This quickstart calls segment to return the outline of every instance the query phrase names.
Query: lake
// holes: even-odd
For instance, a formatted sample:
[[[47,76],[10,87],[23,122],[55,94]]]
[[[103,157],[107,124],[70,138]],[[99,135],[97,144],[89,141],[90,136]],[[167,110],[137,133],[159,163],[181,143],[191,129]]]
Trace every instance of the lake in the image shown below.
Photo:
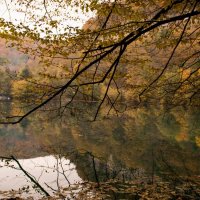
[[[1,126],[0,133],[0,154],[1,158],[0,167],[0,198],[37,199],[41,199],[49,195],[54,199],[148,199],[176,199],[180,198],[185,199],[200,199],[200,109],[194,108],[175,108],[168,111],[153,107],[144,107],[136,109],[129,110],[120,117],[113,116],[105,117],[100,120],[93,122],[89,122],[85,120],[65,118],[62,122],[60,119],[48,120],[43,120],[40,115],[25,119],[21,124]]]

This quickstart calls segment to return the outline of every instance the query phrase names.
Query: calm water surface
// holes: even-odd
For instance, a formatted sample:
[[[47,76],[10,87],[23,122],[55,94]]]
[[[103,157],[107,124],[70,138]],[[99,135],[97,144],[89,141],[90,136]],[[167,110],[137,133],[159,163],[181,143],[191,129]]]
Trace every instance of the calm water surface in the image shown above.
[[[120,182],[122,186],[127,188],[128,183],[135,183],[139,184],[161,182],[172,182],[176,184],[181,181],[190,180],[194,182],[199,182],[200,172],[200,111],[195,108],[186,109],[182,108],[178,108],[165,112],[155,108],[140,108],[128,112],[119,118],[115,116],[94,122],[89,122],[72,120],[68,123],[58,121],[44,122],[41,118],[27,119],[21,124],[13,126],[1,126],[0,133],[0,156],[5,157],[14,156],[20,163],[23,169],[19,169],[19,165],[13,160],[2,159],[0,163],[0,198],[18,196],[26,198],[31,196],[34,199],[42,198],[44,195],[26,175],[23,170],[27,172],[32,177],[52,196],[56,196],[61,199],[65,198],[61,194],[67,199],[78,198],[78,194],[85,188],[90,187],[87,191],[89,196],[92,198],[94,190],[90,188],[93,183],[97,187],[102,184],[109,182]],[[124,192],[117,193],[115,190],[107,189],[108,195],[105,199],[135,199]],[[115,197],[108,196],[111,190],[115,192]]]

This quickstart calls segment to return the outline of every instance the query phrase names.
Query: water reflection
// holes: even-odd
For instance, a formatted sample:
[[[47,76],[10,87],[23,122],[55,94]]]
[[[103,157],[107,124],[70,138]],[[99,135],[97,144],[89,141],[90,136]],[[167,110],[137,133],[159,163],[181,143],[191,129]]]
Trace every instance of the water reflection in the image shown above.
[[[200,111],[194,109],[186,110],[182,108],[163,113],[162,111],[155,108],[143,108],[128,112],[120,118],[115,117],[95,122],[76,121],[71,119],[70,123],[46,122],[42,122],[40,116],[26,121],[22,124],[13,127],[9,126],[2,127],[0,131],[0,140],[1,144],[0,148],[2,156],[8,156],[13,155],[23,163],[24,169],[34,176],[39,183],[52,194],[74,194],[69,198],[73,199],[73,195],[78,199],[82,195],[89,195],[90,198],[97,199],[101,197],[101,199],[138,199],[143,198],[147,191],[149,195],[156,195],[161,199],[165,199],[162,195],[174,196],[174,198],[185,196],[189,199],[199,198],[200,191],[198,191],[199,186],[200,166],[200,150],[199,146],[200,130]],[[3,191],[10,189],[23,188],[26,182],[19,181],[10,174],[4,166],[0,170],[6,170],[1,172],[0,178],[4,181],[13,182],[8,189],[5,184],[0,185],[0,190]],[[52,168],[58,164],[62,163],[67,174],[66,177],[61,173],[59,173],[59,184],[56,175],[57,169],[53,172]],[[69,166],[73,167],[68,177]],[[31,160],[23,160],[28,157]],[[58,172],[62,172],[61,167]],[[181,192],[176,188],[181,188]],[[43,166],[48,163],[47,167]],[[155,200],[155,196],[151,197]],[[42,156],[34,159],[32,158]],[[47,174],[45,170],[49,171]]]
[[[58,192],[63,190],[63,187],[69,187],[70,185],[74,185],[82,181],[80,177],[78,176],[75,165],[68,160],[62,157],[56,156],[44,156],[46,157],[41,157],[29,159],[19,159],[18,161],[22,167],[21,169],[18,164],[13,160],[1,161],[0,164],[2,166],[0,169],[0,187],[2,191],[13,191],[18,191],[18,195],[22,197],[34,196],[34,199],[41,198],[43,194],[41,190],[35,185],[23,171],[24,170],[40,184],[51,196]],[[3,195],[0,194],[0,198],[3,198]],[[12,196],[12,194],[8,194],[8,196]]]

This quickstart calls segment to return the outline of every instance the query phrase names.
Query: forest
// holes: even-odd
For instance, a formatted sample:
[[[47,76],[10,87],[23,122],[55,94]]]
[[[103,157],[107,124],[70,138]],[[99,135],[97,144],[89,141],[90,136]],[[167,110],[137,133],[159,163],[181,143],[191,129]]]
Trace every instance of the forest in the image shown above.
[[[199,91],[199,1],[134,1],[104,2],[92,1],[87,3],[80,1],[68,2],[69,6],[77,8],[74,12],[95,12],[95,16],[89,18],[81,28],[66,26],[62,24],[66,17],[61,8],[68,3],[56,1],[44,2],[43,6],[46,11],[39,20],[35,19],[39,8],[32,2],[20,2],[22,8],[27,10],[26,14],[27,22],[16,24],[2,20],[1,25],[2,29],[1,37],[5,40],[7,46],[14,48],[25,55],[21,55],[21,64],[19,57],[13,62],[2,56],[2,63],[6,62],[10,65],[22,65],[16,74],[10,74],[12,85],[12,98],[20,99],[20,103],[27,100],[25,112],[22,108],[17,117],[13,114],[6,116],[8,120],[2,120],[2,123],[17,123],[30,114],[49,104],[54,100],[58,102],[54,109],[61,115],[65,115],[73,106],[75,110],[81,109],[71,104],[76,101],[80,101],[86,105],[96,101],[96,110],[90,118],[95,120],[102,113],[112,113],[117,115],[129,108],[143,104],[159,103],[168,106],[190,105],[199,106]],[[27,25],[29,20],[37,20],[31,28]],[[55,13],[50,7],[56,6]],[[28,12],[32,11],[32,15]]]
[[[72,196],[68,199],[90,198],[95,199],[179,199],[200,199],[199,163],[198,158],[200,154],[200,129],[199,124],[200,112],[200,2],[196,0],[93,0],[70,0],[66,1],[56,0],[2,0],[0,13],[0,137],[2,153],[0,155],[2,162],[9,160],[8,167],[14,160],[22,171],[27,172],[20,164],[21,159],[28,159],[52,155],[56,158],[67,158],[76,165],[78,174],[83,181],[83,193]],[[50,196],[47,190],[52,189],[58,196],[70,190],[70,183],[68,189],[61,190],[57,179],[57,188],[56,193],[49,184],[46,189],[25,173],[29,178],[46,196]],[[70,191],[74,194],[76,187]],[[94,176],[89,172],[94,171]],[[170,154],[175,155],[172,159]],[[142,188],[138,185],[143,183]]]

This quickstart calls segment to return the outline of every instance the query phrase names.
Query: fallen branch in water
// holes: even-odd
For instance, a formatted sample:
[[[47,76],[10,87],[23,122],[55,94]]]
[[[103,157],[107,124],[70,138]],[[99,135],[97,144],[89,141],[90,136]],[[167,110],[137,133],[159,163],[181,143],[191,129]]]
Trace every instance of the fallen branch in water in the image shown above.
[[[16,162],[19,168],[30,180],[30,181],[34,183],[37,187],[38,188],[48,197],[50,197],[50,195],[36,180],[32,177],[33,176],[29,174],[22,166],[17,159],[13,156],[8,157],[0,156],[0,159],[7,160],[12,160]]]

